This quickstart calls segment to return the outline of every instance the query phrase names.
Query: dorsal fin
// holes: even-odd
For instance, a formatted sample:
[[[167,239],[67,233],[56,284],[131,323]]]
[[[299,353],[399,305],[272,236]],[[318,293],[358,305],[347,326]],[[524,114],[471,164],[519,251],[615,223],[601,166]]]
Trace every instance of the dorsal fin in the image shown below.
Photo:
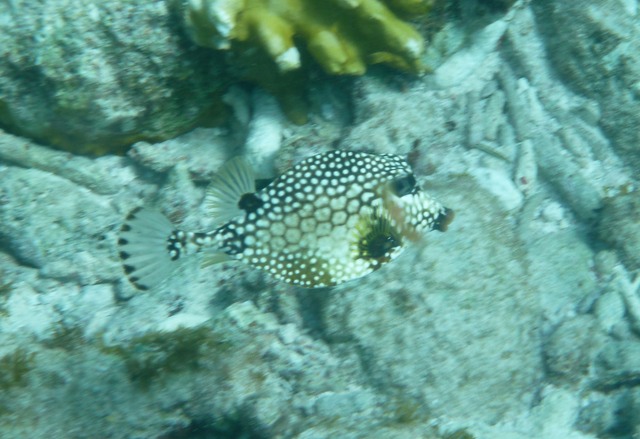
[[[246,213],[237,205],[244,194],[256,192],[254,172],[248,162],[243,157],[234,157],[225,164],[213,178],[207,190],[206,199],[208,213],[215,217],[221,224]]]

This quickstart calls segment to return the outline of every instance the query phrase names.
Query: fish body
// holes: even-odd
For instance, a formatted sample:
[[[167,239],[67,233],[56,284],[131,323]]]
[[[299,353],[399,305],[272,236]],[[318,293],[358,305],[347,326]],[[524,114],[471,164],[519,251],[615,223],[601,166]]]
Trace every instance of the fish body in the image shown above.
[[[125,271],[134,285],[142,289],[150,288],[164,279],[179,259],[198,252],[204,255],[204,264],[208,265],[226,260],[238,260],[257,268],[286,283],[310,288],[332,286],[366,275],[394,259],[406,248],[407,242],[417,240],[430,229],[444,231],[453,218],[453,213],[419,188],[409,164],[401,156],[386,154],[381,155],[347,151],[331,151],[307,158],[277,178],[263,189],[256,191],[254,178],[247,164],[240,159],[232,160],[211,183],[206,197],[210,213],[225,223],[210,232],[190,232],[178,230],[161,214],[143,209],[131,213],[121,230],[119,243]]]

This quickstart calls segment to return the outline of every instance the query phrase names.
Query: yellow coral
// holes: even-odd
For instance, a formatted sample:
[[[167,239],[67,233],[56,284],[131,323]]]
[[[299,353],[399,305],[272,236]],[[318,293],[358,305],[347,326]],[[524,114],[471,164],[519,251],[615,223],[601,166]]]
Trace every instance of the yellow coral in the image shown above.
[[[393,11],[409,15],[415,15],[427,12],[433,0],[322,0],[189,0],[186,14],[186,20],[193,39],[202,46],[223,49],[230,48],[234,42],[249,43],[265,51],[282,72],[300,67],[300,55],[293,38],[301,37],[312,56],[330,74],[363,74],[368,63],[385,62],[407,71],[419,71],[422,67],[419,59],[424,47],[423,39],[413,27],[396,16]]]
[[[327,73],[338,75],[361,75],[369,64],[384,63],[405,71],[416,73],[424,69],[420,59],[424,49],[424,39],[413,27],[395,15],[413,16],[427,12],[434,0],[188,0],[184,14],[188,30],[196,44],[217,49],[230,49],[244,77],[263,86],[279,97],[291,118],[291,103],[297,99],[291,91],[293,84],[301,82],[297,72],[303,67],[301,49],[306,50]]]

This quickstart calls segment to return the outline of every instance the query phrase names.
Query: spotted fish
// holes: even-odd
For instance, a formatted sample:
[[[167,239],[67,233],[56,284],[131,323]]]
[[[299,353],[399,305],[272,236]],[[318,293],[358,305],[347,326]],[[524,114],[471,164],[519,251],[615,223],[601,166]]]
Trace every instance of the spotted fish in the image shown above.
[[[405,249],[408,242],[418,240],[428,230],[444,231],[453,218],[453,212],[420,189],[409,165],[401,156],[389,154],[380,155],[347,151],[331,151],[307,158],[258,191],[250,166],[241,158],[231,159],[212,180],[205,198],[209,212],[219,221],[220,226],[209,232],[190,232],[177,229],[161,214],[153,210],[137,209],[130,213],[120,231],[119,246],[124,269],[130,281],[139,289],[148,289],[158,284],[171,274],[178,261],[189,255],[203,254],[203,266],[229,260],[238,260],[257,268],[286,283],[310,288],[332,286],[366,275],[394,259]]]

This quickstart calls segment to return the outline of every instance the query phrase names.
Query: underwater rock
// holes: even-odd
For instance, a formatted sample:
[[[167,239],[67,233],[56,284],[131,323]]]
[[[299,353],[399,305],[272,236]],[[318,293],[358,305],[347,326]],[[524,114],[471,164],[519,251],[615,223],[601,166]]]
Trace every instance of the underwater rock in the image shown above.
[[[637,191],[626,194],[621,194],[606,200],[604,208],[600,214],[597,230],[598,236],[601,240],[617,249],[620,253],[620,256],[628,270],[633,271],[640,268],[640,223],[637,218],[640,218],[640,192]]]
[[[0,189],[0,249],[10,254],[23,265],[39,269],[42,277],[86,284],[91,284],[114,279],[113,265],[109,263],[107,250],[110,244],[107,240],[111,223],[116,219],[106,198],[61,177],[35,169],[25,169],[17,167],[0,167],[0,179],[3,183]]]
[[[120,191],[122,187],[134,179],[135,174],[126,166],[126,162],[122,157],[110,156],[93,159],[87,157],[75,156],[63,151],[58,151],[30,142],[23,138],[11,135],[0,130],[0,161],[26,168],[34,168],[60,176],[90,190],[103,195],[109,194],[113,195]]]
[[[546,365],[550,373],[555,377],[571,382],[578,382],[588,374],[589,368],[592,364],[596,354],[604,344],[605,340],[602,334],[598,331],[596,318],[589,315],[579,315],[574,318],[565,320],[550,336],[544,348]]]
[[[218,128],[197,128],[182,135],[160,142],[138,142],[133,144],[127,155],[143,166],[159,173],[164,173],[168,172],[177,165],[186,167],[191,178],[196,181],[206,181],[212,178],[224,162],[230,159],[236,142]]]
[[[625,418],[633,419],[634,417],[631,412],[638,409],[634,407],[635,403],[630,404],[631,400],[627,394],[615,395],[615,396],[599,394],[590,395],[588,402],[581,408],[577,419],[575,425],[579,430],[594,434],[597,438],[610,437],[616,437],[610,433],[622,431],[632,431]]]
[[[97,2],[90,0],[25,0],[0,3],[0,125],[9,131],[74,152],[93,154],[120,152],[135,141],[167,139],[190,129],[199,123],[212,119],[220,100],[216,97],[220,90],[220,61],[215,54],[199,55],[202,50],[189,43],[173,25],[171,15],[164,1],[151,2],[140,0],[126,1],[112,0]]]
[[[640,409],[640,390],[637,385],[640,381],[640,344],[637,339],[617,340],[611,338],[598,357],[595,370],[596,375],[591,384],[591,388],[596,391],[590,399],[591,404],[585,406],[581,414],[579,425],[582,429],[610,434],[614,432],[621,433],[629,433],[632,437],[640,431],[640,420],[637,415]],[[598,437],[605,437],[605,434],[599,434]]]
[[[601,125],[611,139],[618,153],[630,161],[637,177],[640,166],[640,132],[637,128],[640,124],[640,49],[640,25],[637,2],[613,0],[591,0],[583,2],[531,2],[553,66],[570,88],[598,101],[601,107]]]

